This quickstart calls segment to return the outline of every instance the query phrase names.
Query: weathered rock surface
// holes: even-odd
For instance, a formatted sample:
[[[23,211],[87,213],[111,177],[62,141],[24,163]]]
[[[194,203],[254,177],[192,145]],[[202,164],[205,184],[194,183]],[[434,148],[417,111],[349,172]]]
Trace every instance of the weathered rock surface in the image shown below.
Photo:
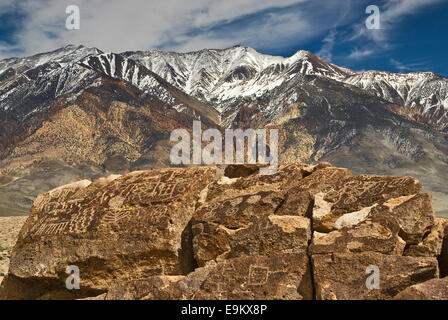
[[[399,229],[398,223],[391,217],[385,215],[381,216],[376,216],[351,228],[345,228],[333,231],[327,234],[315,232],[312,243],[310,246],[310,253],[315,254],[353,252],[353,253],[371,251],[380,253],[401,255],[402,254],[406,244],[398,235]]]
[[[376,205],[382,204],[390,199],[417,194],[421,190],[421,185],[416,179],[408,177],[395,177],[359,175],[361,176],[347,176],[337,180],[336,183],[322,189],[316,196],[313,211],[313,229],[319,232],[329,232],[335,229],[338,224],[338,220],[346,214],[350,214],[355,217],[349,220],[355,219],[361,221],[370,213],[369,207]],[[432,214],[434,215],[433,209]]]
[[[356,176],[346,169],[333,167],[328,163],[313,164],[282,164],[274,175],[260,175],[258,165],[240,165],[142,171],[90,181],[85,180],[58,188],[42,195],[37,199],[12,252],[9,273],[0,287],[0,298],[5,299],[352,299],[390,299],[408,287],[439,277],[439,269],[448,270],[447,220],[435,218],[430,195],[420,193],[420,183],[411,177]],[[71,265],[79,266],[81,290],[65,289],[66,268]],[[378,268],[380,284],[378,289],[367,288],[368,267]]]
[[[189,299],[217,299],[221,300],[234,299],[273,299],[277,300],[282,299],[304,299],[309,300],[313,298],[313,288],[308,256],[304,253],[292,253],[288,254],[273,255],[269,257],[261,256],[242,257],[226,260],[216,264],[210,264],[182,278],[177,277],[157,276],[142,280],[126,282],[112,287],[105,299]]]
[[[406,249],[404,254],[408,256],[430,256],[435,257],[441,254],[444,235],[444,219],[436,218],[435,223],[432,227],[427,235],[425,235],[422,241],[416,245],[411,245]]]
[[[441,252],[438,258],[440,270],[441,277],[445,277],[448,276],[448,219],[446,219],[442,218],[441,221],[443,225],[444,231]]]
[[[194,168],[190,169],[169,169],[154,171],[135,172],[124,176],[101,179],[93,183],[86,181],[59,188],[42,195],[36,200],[30,215],[21,232],[11,258],[9,273],[2,286],[1,293],[3,297],[32,299],[44,296],[58,298],[70,297],[64,287],[65,270],[68,265],[76,265],[80,268],[83,289],[71,291],[80,296],[106,292],[111,282],[120,279],[133,279],[162,274],[186,274],[194,270],[194,264],[189,246],[189,223],[193,215],[197,199],[201,190],[215,178],[215,170],[211,168]]]
[[[296,252],[305,250],[311,237],[310,219],[304,216],[312,203],[312,197],[303,198],[302,206],[292,210],[279,211],[285,201],[285,191],[314,170],[319,170],[320,167],[315,167],[293,164],[280,167],[277,173],[273,175],[264,176],[253,174],[244,178],[233,175],[234,179],[225,176],[209,185],[203,192],[199,207],[192,221],[193,241],[193,248],[198,265],[202,266],[211,260],[219,260],[241,256],[262,255],[270,255],[285,252]]]
[[[372,209],[373,213],[387,213],[396,218],[400,226],[400,235],[407,244],[417,244],[422,241],[425,234],[429,232],[435,221],[434,208],[433,208],[431,195],[427,194],[418,194],[416,195],[404,195],[401,197],[391,199],[383,204]]]
[[[387,255],[371,252],[366,252],[357,254],[349,253],[340,253],[317,255],[312,255],[312,261],[314,273],[314,280],[316,288],[316,298],[320,300],[341,300],[388,299],[392,298],[402,290],[412,285],[437,277],[439,273],[436,258],[422,257],[406,257],[394,255]],[[374,266],[378,267],[379,273],[379,289],[369,289],[366,283],[368,275],[366,271],[369,266]]]
[[[22,226],[26,222],[26,217],[22,217],[0,217],[0,285],[3,280],[4,276],[7,274],[9,266],[9,262],[12,249],[17,239],[19,233]]]
[[[398,294],[393,298],[396,300],[448,300],[448,278],[444,278],[440,279],[432,279],[422,283],[417,284],[407,288]]]

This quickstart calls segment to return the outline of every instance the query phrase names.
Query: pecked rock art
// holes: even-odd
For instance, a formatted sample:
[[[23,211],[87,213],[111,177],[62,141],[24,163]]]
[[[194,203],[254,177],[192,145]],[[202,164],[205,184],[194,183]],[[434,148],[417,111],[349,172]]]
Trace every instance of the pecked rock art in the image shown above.
[[[328,163],[313,165],[292,163],[280,165],[275,175],[258,175],[258,165],[237,165],[218,167],[175,168],[133,172],[125,175],[102,178],[92,182],[87,180],[60,187],[38,197],[12,251],[9,271],[0,288],[0,299],[391,299],[404,290],[447,273],[447,220],[435,217],[430,194],[420,194],[421,184],[413,178],[366,175],[356,176],[346,169],[333,167]],[[68,276],[65,271],[70,264],[80,268],[80,290],[68,290],[64,284]],[[366,268],[373,266],[379,273],[379,288],[366,287]]]
[[[361,176],[349,176],[339,180],[333,185],[325,187],[316,195],[313,211],[313,226],[315,230],[322,232],[328,232],[336,228],[338,219],[347,214],[357,212],[358,216],[363,214],[362,209],[369,209],[373,210],[375,206],[380,205],[391,199],[418,194],[422,185],[415,179],[410,177],[395,177],[359,175]]]
[[[159,300],[184,299],[192,300],[196,299],[217,300],[239,299],[310,300],[314,297],[308,256],[304,253],[289,253],[270,256],[249,256],[229,259],[197,269],[188,275],[180,278],[161,276],[156,276],[141,280],[124,282],[112,287],[104,298],[108,300],[137,299]]]
[[[347,253],[321,254],[313,255],[312,262],[314,273],[314,280],[316,284],[316,299],[321,300],[365,300],[391,299],[396,295],[407,287],[438,277],[438,269],[436,257],[407,257],[395,255],[386,255],[374,252],[364,252],[362,253]],[[369,289],[366,285],[366,268],[371,265],[377,266],[380,271],[379,276],[379,285],[378,289]]]
[[[99,180],[92,183],[80,183],[59,188],[42,195],[37,199],[28,219],[20,233],[19,238],[12,254],[9,274],[2,287],[1,292],[12,298],[34,299],[43,296],[65,298],[71,294],[61,284],[66,276],[64,272],[68,265],[77,265],[82,273],[83,289],[73,293],[81,296],[106,291],[111,282],[117,279],[137,278],[154,274],[185,274],[193,270],[192,252],[184,248],[188,244],[189,226],[200,191],[215,178],[215,168],[191,168],[136,172],[123,176]],[[41,278],[42,282],[34,283],[36,277]]]

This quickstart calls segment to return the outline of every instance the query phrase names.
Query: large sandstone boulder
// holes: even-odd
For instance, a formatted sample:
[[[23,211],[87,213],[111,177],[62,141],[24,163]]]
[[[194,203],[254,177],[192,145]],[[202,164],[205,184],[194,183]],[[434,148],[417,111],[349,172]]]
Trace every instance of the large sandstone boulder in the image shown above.
[[[431,195],[427,194],[416,194],[390,199],[381,205],[372,209],[372,214],[389,214],[397,220],[400,226],[400,235],[407,244],[419,244],[423,239],[426,233],[430,231],[435,222],[435,215]]]
[[[417,244],[409,245],[405,251],[404,255],[413,256],[429,256],[436,257],[441,255],[444,235],[444,219],[436,218],[434,224],[431,228],[429,232],[424,236],[422,241]]]
[[[200,192],[215,178],[215,168],[193,168],[191,169],[171,169],[136,172],[123,176],[101,179],[93,183],[86,181],[56,189],[42,195],[37,199],[23,228],[12,254],[8,277],[4,280],[0,293],[2,297],[31,299],[44,297],[61,298],[70,298],[73,294],[80,297],[87,296],[106,291],[112,282],[118,279],[134,279],[157,275],[173,275],[186,274],[194,270],[195,265],[190,245],[191,239],[190,224]],[[66,267],[74,264],[80,269],[81,289],[69,291],[65,289]]]
[[[198,265],[202,266],[207,262],[211,260],[219,261],[225,259],[242,256],[265,255],[271,255],[284,252],[305,252],[311,238],[310,219],[298,216],[290,216],[270,215],[259,220],[247,226],[236,229],[230,229],[224,226],[213,223],[199,223],[194,225],[193,230],[194,237],[193,242],[193,248]]]
[[[313,230],[320,232],[330,232],[340,226],[356,224],[366,219],[367,217],[376,206],[381,205],[387,201],[398,197],[414,195],[420,191],[421,187],[420,183],[414,178],[408,177],[370,176],[366,175],[354,176],[346,175],[333,184],[321,189],[319,193],[316,194],[313,211]],[[420,203],[415,203],[418,207],[420,209]],[[348,215],[348,218],[343,216]]]
[[[408,257],[393,255],[387,255],[371,252],[365,252],[363,253],[348,253],[318,254],[312,256],[312,261],[316,291],[316,298],[320,300],[348,300],[381,299],[390,299],[404,289],[410,286],[433,278],[437,278],[439,274],[437,262],[436,258],[424,257]],[[377,267],[379,272],[379,288],[368,287],[367,283],[369,276],[373,276],[370,272],[369,266]]]
[[[196,271],[182,278],[176,277],[157,276],[142,280],[123,282],[112,287],[105,299],[143,299],[158,300],[185,299],[242,300],[267,299],[282,300],[286,299],[299,300],[305,299],[309,300],[313,298],[313,287],[308,256],[304,253],[291,253],[269,256],[256,256],[235,258],[223,261],[216,264],[212,263],[204,267],[196,269]]]
[[[302,206],[303,210],[292,209],[279,212],[285,201],[286,196],[284,190],[289,190],[293,185],[318,168],[309,166],[292,164],[293,165],[281,166],[276,174],[268,176],[261,176],[257,174],[250,174],[244,177],[235,177],[236,170],[232,171],[232,178],[225,176],[209,185],[204,191],[200,200],[200,204],[192,221],[193,241],[193,248],[198,265],[203,266],[209,261],[215,261],[242,256],[263,255],[269,255],[286,252],[299,252],[307,249],[311,236],[310,219],[303,216],[308,210],[312,203],[312,197],[303,198]]]
[[[399,237],[398,233],[400,229],[398,223],[392,218],[386,215],[373,217],[351,228],[346,227],[339,230],[333,231],[327,234],[323,233],[315,232],[309,250],[311,254],[337,253],[348,252],[358,253],[362,252],[371,251],[386,254],[399,255],[403,254],[406,243]]]
[[[443,278],[441,279],[432,279],[425,282],[414,285],[407,288],[395,296],[393,300],[448,300],[448,278]]]

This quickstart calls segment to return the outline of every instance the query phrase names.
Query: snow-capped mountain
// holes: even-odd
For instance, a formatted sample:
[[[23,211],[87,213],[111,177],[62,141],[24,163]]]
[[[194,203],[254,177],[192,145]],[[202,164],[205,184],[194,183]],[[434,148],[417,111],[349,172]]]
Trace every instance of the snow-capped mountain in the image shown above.
[[[177,110],[184,110],[186,106],[177,99],[180,93],[163,79],[135,61],[113,53],[104,53],[97,49],[70,45],[50,53],[37,55],[32,57],[8,59],[0,62],[0,90],[0,111],[12,113],[17,120],[23,121],[33,114],[41,111],[55,100],[64,98],[68,102],[73,101],[88,88],[100,85],[102,77],[107,77],[128,83],[140,89],[143,95],[153,96]]]
[[[375,94],[393,104],[395,111],[410,118],[430,125],[441,131],[448,132],[448,79],[429,72],[417,72],[405,74],[397,74],[386,72],[368,71],[352,75],[344,80],[347,83],[352,84]]]
[[[178,53],[158,51],[125,52],[123,55],[139,62],[183,91],[213,105],[221,114],[228,114],[230,105],[234,105],[234,100],[246,97],[256,98],[281,86],[296,76],[305,75],[315,75],[356,86],[376,95],[395,105],[392,110],[410,118],[430,125],[439,130],[448,132],[448,79],[436,75],[432,73],[419,72],[406,74],[396,74],[387,72],[369,71],[359,73],[327,62],[309,52],[301,50],[292,56],[287,58],[266,55],[259,53],[252,48],[237,46],[232,48],[221,50],[204,50],[188,53]]]
[[[69,94],[75,96],[91,85],[95,85],[95,80],[104,75],[131,83],[144,92],[156,95],[165,102],[173,104],[173,96],[158,84],[164,80],[185,93],[198,99],[216,109],[224,126],[230,126],[239,110],[240,100],[253,100],[275,91],[277,99],[282,88],[286,88],[290,82],[297,82],[306,75],[322,77],[360,88],[385,100],[390,103],[389,110],[413,120],[423,123],[443,132],[448,132],[448,80],[432,73],[422,73],[396,74],[387,72],[369,71],[359,73],[327,62],[309,52],[301,50],[292,56],[287,58],[262,54],[251,48],[239,46],[221,50],[204,50],[187,53],[180,53],[157,51],[126,52],[121,54],[104,53],[98,49],[70,45],[52,52],[24,58],[13,58],[0,61],[0,110],[4,111],[14,107],[16,101],[21,109],[20,116],[25,117],[41,109],[46,100]],[[260,110],[270,117],[281,116],[282,104]],[[182,109],[182,105],[175,108]]]
[[[79,45],[80,46],[69,45],[51,52],[38,54],[33,56],[21,58],[13,58],[2,60],[0,60],[0,74],[7,74],[16,73],[14,74],[22,73],[26,71],[51,62],[64,66],[80,60],[85,57],[91,55],[100,54],[103,52],[96,48],[90,48]],[[9,71],[5,73],[8,69]]]
[[[229,49],[219,50],[204,50],[188,53],[177,53],[156,51],[134,52],[126,52],[122,54],[139,62],[171,83],[189,94],[208,102],[222,102],[229,99],[250,96],[260,96],[267,91],[271,90],[298,74],[318,75],[340,80],[354,73],[353,71],[335,66],[306,51],[299,51],[294,55],[288,58],[267,55],[259,53],[251,48],[238,46]]]
[[[91,55],[79,62],[81,66],[95,71],[113,78],[125,81],[133,85],[144,92],[144,93],[156,96],[161,100],[170,104],[175,104],[175,99],[165,87],[161,83],[161,79],[152,72],[134,61],[113,53],[104,53],[97,55]]]
[[[100,50],[71,45],[52,52],[23,58],[14,58],[0,61],[0,111],[13,113],[17,119],[22,120],[31,114],[40,111],[43,106],[47,105],[49,101],[60,97],[67,94],[75,94],[92,84],[98,78],[98,74],[80,65],[78,61],[90,55],[99,54]]]

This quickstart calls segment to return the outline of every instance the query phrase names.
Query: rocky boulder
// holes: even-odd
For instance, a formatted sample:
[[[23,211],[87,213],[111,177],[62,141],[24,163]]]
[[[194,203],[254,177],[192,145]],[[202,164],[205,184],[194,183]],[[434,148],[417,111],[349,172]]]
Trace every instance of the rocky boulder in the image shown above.
[[[0,290],[1,297],[30,299],[41,298],[67,298],[87,296],[107,291],[112,282],[118,279],[134,279],[146,277],[150,275],[173,275],[186,274],[194,270],[195,265],[191,248],[190,220],[193,216],[197,200],[202,189],[215,178],[215,168],[193,168],[191,169],[171,169],[136,172],[123,176],[116,176],[94,182],[84,181],[56,189],[38,197],[24,226],[12,254],[9,273]],[[81,274],[81,290],[68,291],[65,287],[66,268],[71,265],[77,266]]]
[[[421,242],[417,244],[409,245],[404,254],[410,256],[425,256],[436,257],[441,255],[444,235],[445,234],[444,227],[444,219],[436,218],[434,224],[430,229],[429,233],[425,234]]]
[[[409,196],[417,194],[421,188],[420,184],[415,178],[406,177],[370,176],[366,175],[354,176],[347,175],[322,189],[319,193],[316,194],[313,211],[313,229],[319,232],[329,232],[344,224],[351,225],[358,223],[364,220],[376,206],[381,205],[391,199]],[[418,207],[420,209],[420,203],[415,203]],[[419,197],[417,201],[423,201]],[[434,216],[433,208],[431,212]]]
[[[407,288],[439,277],[439,264],[442,271],[448,271],[447,221],[435,218],[430,195],[420,193],[421,183],[410,177],[394,177],[370,175],[356,176],[346,169],[333,167],[327,163],[312,165],[292,163],[280,165],[277,172],[271,175],[259,175],[259,165],[244,165],[167,169],[134,172],[121,176],[113,176],[92,182],[85,180],[53,190],[38,197],[12,251],[9,273],[0,287],[0,298],[7,299],[297,299],[391,299]],[[80,290],[66,290],[67,266],[76,266],[80,272]],[[367,285],[373,278],[374,287]]]
[[[435,221],[435,215],[431,195],[427,194],[418,194],[414,195],[405,195],[396,198],[392,198],[380,205],[372,209],[372,214],[389,214],[397,220],[400,226],[400,235],[407,244],[416,245],[420,243],[427,232],[429,232]]]
[[[445,277],[448,276],[448,219],[444,218],[441,218],[440,221],[442,223],[443,227],[443,237],[441,251],[439,256],[438,257],[439,264],[441,277]]]
[[[353,300],[390,299],[409,286],[438,277],[438,267],[436,258],[422,257],[406,257],[394,255],[386,255],[372,252],[356,253],[317,254],[312,256],[312,262],[314,273],[314,280],[316,288],[316,298],[319,300]],[[374,276],[375,269],[378,273],[379,281],[377,287],[374,282],[369,282],[369,276]]]
[[[425,282],[414,285],[407,288],[395,296],[393,300],[448,300],[448,278],[443,278],[441,279],[432,279]]]
[[[141,280],[124,282],[116,285],[111,288],[105,298],[109,300],[124,299],[176,300],[181,299],[191,300],[195,299],[218,300],[241,300],[245,299],[256,300],[268,299],[281,300],[287,299],[294,300],[313,300],[313,287],[308,256],[304,253],[288,253],[269,256],[254,256],[229,259],[218,263],[212,263],[195,271],[184,277],[178,277],[156,276]]]
[[[315,254],[351,252],[356,253],[365,252],[369,251],[395,255],[402,255],[406,244],[398,235],[399,229],[398,223],[391,217],[385,215],[383,216],[375,216],[368,220],[358,224],[352,228],[347,227],[333,231],[327,234],[323,233],[315,232],[309,249],[311,254]]]

